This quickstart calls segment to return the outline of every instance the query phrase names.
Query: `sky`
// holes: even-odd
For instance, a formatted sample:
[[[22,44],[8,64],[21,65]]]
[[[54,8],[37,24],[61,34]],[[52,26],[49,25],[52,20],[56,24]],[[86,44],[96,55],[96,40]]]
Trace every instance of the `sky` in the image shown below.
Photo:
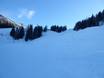
[[[37,25],[37,24],[45,26],[46,25],[50,26],[55,24],[58,25],[66,25],[70,28],[73,28],[76,22],[81,20],[87,18],[93,14],[94,14],[94,15],[100,11],[102,11],[104,8],[104,0],[0,0],[0,14],[4,15],[18,23],[22,23],[26,25],[29,24]]]

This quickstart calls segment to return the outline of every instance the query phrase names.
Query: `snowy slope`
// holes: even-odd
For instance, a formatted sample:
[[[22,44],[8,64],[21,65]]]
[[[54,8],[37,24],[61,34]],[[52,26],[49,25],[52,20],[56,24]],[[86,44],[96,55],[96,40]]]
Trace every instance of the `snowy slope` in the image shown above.
[[[8,36],[10,30],[1,30],[0,28],[0,34],[2,34],[2,36],[0,35],[0,78],[104,78],[104,36],[104,26],[100,26],[102,27],[97,27],[89,28],[76,32],[72,30],[68,30],[68,31],[62,33],[48,32],[43,34],[44,36],[40,38],[33,41],[25,42],[24,40],[20,40],[18,41],[12,40],[12,38]]]

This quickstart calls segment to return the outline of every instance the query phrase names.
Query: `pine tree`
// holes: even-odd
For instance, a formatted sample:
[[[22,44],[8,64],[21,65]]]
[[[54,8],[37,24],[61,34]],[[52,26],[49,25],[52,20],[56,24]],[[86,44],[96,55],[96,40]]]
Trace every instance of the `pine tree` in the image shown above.
[[[101,12],[99,12],[96,16],[97,21],[99,22],[104,19],[103,18],[103,17]]]
[[[15,39],[18,40],[20,36],[19,35],[19,27],[16,27],[15,35]]]
[[[63,26],[62,29],[62,31],[66,31],[67,30],[67,26]]]
[[[78,31],[81,27],[81,21],[80,21],[76,23],[74,29],[76,31]]]
[[[32,40],[33,38],[33,25],[29,25],[29,29],[28,32],[29,36],[29,40]]]
[[[43,30],[45,32],[47,32],[48,28],[47,30],[47,26],[45,26]]]
[[[42,36],[43,29],[42,26],[36,26],[34,29],[33,37],[34,39],[38,38]]]
[[[14,39],[15,37],[15,28],[13,27],[10,33],[10,37],[11,35]]]
[[[29,27],[27,27],[25,38],[25,41],[28,41],[29,39]]]
[[[21,40],[23,38],[25,34],[24,27],[20,27],[20,31],[19,33]]]

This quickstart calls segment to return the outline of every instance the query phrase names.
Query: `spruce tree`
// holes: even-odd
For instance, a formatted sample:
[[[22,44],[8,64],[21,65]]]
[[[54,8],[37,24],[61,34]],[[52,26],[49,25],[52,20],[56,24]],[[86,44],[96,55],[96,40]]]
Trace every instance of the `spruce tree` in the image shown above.
[[[20,31],[19,33],[21,40],[23,38],[25,34],[24,27],[20,27]]]
[[[43,30],[45,32],[47,32],[48,28],[47,30],[47,26],[45,26]]]
[[[15,37],[15,28],[13,27],[10,33],[10,37],[11,35],[14,39]]]

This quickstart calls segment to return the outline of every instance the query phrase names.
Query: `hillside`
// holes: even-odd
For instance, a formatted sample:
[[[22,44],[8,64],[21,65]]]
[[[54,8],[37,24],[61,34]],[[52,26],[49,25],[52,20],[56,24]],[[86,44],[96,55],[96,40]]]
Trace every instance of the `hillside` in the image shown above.
[[[26,42],[23,40],[22,39],[17,41],[12,39],[9,35],[9,33],[11,29],[0,29],[0,45],[1,43],[0,50],[0,78],[103,78],[104,76],[104,46],[104,26],[98,26],[100,27],[95,27],[89,28],[82,30],[78,31],[68,30],[64,32],[60,33],[57,33],[49,31],[45,33],[43,33],[43,37],[40,38],[35,40]]]
[[[16,23],[10,19],[0,14],[0,28],[13,28],[11,27],[22,26]]]

